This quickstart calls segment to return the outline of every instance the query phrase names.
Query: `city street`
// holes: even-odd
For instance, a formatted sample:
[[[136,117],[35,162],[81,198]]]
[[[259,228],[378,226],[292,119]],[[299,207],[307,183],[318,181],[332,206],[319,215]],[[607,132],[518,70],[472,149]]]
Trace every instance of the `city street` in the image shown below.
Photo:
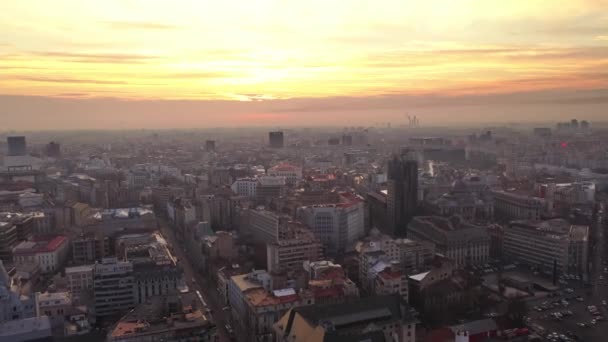
[[[199,291],[206,305],[209,309],[214,322],[217,326],[218,342],[228,342],[232,340],[226,330],[225,325],[229,322],[226,317],[215,284],[211,283],[198,272],[194,271],[183,246],[178,243],[173,231],[162,218],[158,218],[158,222],[162,233],[169,243],[173,248],[174,254],[179,260],[178,264],[184,269],[184,279],[189,287],[190,291]]]

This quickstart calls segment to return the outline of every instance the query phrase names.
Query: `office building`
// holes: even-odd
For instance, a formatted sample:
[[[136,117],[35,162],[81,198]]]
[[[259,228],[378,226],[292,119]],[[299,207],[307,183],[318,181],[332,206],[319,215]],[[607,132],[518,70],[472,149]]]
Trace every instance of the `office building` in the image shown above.
[[[273,132],[269,132],[269,146],[272,148],[283,148],[284,146],[284,135],[282,131],[275,131]]]
[[[61,148],[59,143],[52,141],[45,146],[45,153],[47,157],[58,158],[62,157],[61,156]]]
[[[573,225],[562,219],[555,219],[544,221],[524,220],[511,222],[504,230],[503,254],[506,258],[518,261],[536,267],[549,274],[553,274],[554,266],[556,272],[572,274],[583,276],[587,275],[589,227]]]
[[[33,317],[21,319],[0,323],[0,341],[14,342],[43,341],[53,341],[52,326],[49,317],[45,316],[41,316],[39,317]]]
[[[302,265],[306,261],[314,262],[320,259],[322,255],[322,245],[312,232],[306,227],[300,223],[296,222],[287,222],[284,235],[275,242],[267,243],[267,268],[269,272],[276,272],[302,269]]]
[[[494,213],[496,218],[506,220],[533,220],[537,221],[541,219],[541,215],[545,207],[545,203],[542,199],[512,192],[502,191],[493,191],[494,203]]]
[[[297,212],[297,216],[300,221],[307,225],[310,229],[321,242],[328,254],[335,254],[352,251],[357,241],[365,235],[364,222],[364,203],[360,198],[352,194],[343,193],[342,202],[334,204],[328,204],[308,206],[298,208]]]
[[[416,212],[418,204],[418,167],[416,161],[407,159],[405,155],[399,156],[395,155],[388,163],[388,179],[387,184],[388,190],[387,197],[388,223],[388,232],[392,235],[405,237],[407,234],[407,225]]]
[[[27,154],[26,139],[24,136],[9,136],[7,138],[8,152],[8,156],[24,156]]]
[[[129,261],[119,261],[115,258],[104,258],[101,263],[95,264],[94,269],[94,287],[95,309],[96,315],[100,317],[126,313],[135,306],[135,294],[133,270],[133,264]]]
[[[489,257],[490,239],[486,227],[480,226],[463,221],[461,217],[455,216],[448,218],[436,216],[417,216],[408,224],[408,237],[414,240],[430,242],[434,244],[436,253],[439,253],[452,260],[459,266],[476,265],[482,265],[486,263]]]

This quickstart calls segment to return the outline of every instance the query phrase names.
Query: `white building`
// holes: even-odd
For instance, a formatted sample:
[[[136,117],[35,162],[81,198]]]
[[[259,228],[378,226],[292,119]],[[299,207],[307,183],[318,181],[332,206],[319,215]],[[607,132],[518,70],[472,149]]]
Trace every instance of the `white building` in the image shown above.
[[[240,196],[244,196],[252,199],[256,198],[256,190],[258,182],[257,178],[240,178],[235,181],[231,186],[232,191]]]
[[[26,296],[20,295],[17,291],[12,289],[12,281],[5,269],[1,260],[0,261],[0,323],[15,320],[19,320],[35,316],[35,303],[34,299]],[[3,332],[0,329],[0,334]]]
[[[357,198],[351,198],[348,202],[344,203],[317,205],[298,208],[297,213],[298,219],[307,225],[318,238],[330,254],[353,251],[357,240],[364,236],[364,205],[363,201]]]
[[[281,163],[269,169],[268,175],[273,176],[281,176],[285,177],[287,184],[292,186],[298,183],[302,178],[302,167],[294,165],[287,163]]]
[[[69,246],[68,237],[60,236],[49,237],[41,236],[28,241],[24,241],[17,245],[13,250],[13,259],[16,264],[34,263],[38,265],[42,273],[54,273],[60,270],[67,258],[69,251]]]

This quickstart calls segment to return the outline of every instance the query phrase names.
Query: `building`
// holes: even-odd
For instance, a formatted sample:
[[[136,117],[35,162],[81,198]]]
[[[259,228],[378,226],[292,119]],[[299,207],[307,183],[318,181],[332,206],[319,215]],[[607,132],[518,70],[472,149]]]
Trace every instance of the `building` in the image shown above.
[[[52,141],[45,146],[45,152],[46,156],[54,158],[60,158],[61,156],[61,148],[59,143]]]
[[[353,251],[356,243],[365,233],[365,226],[364,222],[365,210],[363,201],[359,198],[351,194],[344,193],[343,202],[334,204],[327,204],[307,206],[298,208],[297,212],[297,216],[300,221],[307,225],[324,246],[327,253],[334,254]]]
[[[183,272],[170,252],[166,241],[157,233],[142,233],[123,235],[116,239],[117,251],[117,255],[122,256],[132,264],[132,273],[134,290],[133,294],[136,304],[140,304],[144,302],[149,298],[155,296],[164,296],[177,294],[179,286],[183,284]]]
[[[53,337],[51,323],[48,316],[41,316],[39,317],[34,317],[26,318],[0,323],[0,341],[12,342],[45,341],[52,341]]]
[[[528,220],[511,222],[504,230],[504,240],[503,251],[506,258],[519,261],[526,264],[537,267],[548,274],[552,274],[554,270],[559,273],[568,273],[586,277],[587,273],[589,227],[571,225],[563,219],[554,219],[545,221],[536,221]]]
[[[91,264],[102,259],[103,257],[112,255],[114,249],[109,237],[104,237],[103,234],[97,234],[90,232],[92,233],[82,234],[76,237],[72,241],[72,259],[73,263],[78,265]]]
[[[508,220],[540,220],[545,204],[543,200],[539,198],[524,195],[513,192],[497,191],[493,191],[494,203],[494,212],[497,218]]]
[[[268,175],[278,177],[285,177],[286,184],[292,186],[298,184],[302,178],[302,167],[295,165],[287,163],[281,163],[274,166],[268,170]]]
[[[216,141],[214,140],[206,140],[205,145],[205,151],[210,152],[215,152],[216,150]]]
[[[133,264],[128,261],[119,261],[115,258],[103,258],[102,262],[94,265],[94,284],[95,312],[98,317],[109,316],[123,313],[135,307],[135,283],[133,273]]]
[[[494,203],[489,188],[482,191],[477,191],[473,188],[470,188],[462,179],[454,182],[450,191],[437,199],[429,201],[429,205],[434,213],[434,214],[444,216],[450,216],[457,215],[462,217],[467,220],[479,220],[488,221],[493,219]]]
[[[257,209],[251,209],[246,212],[247,219],[246,230],[246,235],[251,235],[253,242],[264,243],[272,243],[277,241],[283,234],[283,229],[284,223],[287,219],[280,216],[272,212],[259,208]]]
[[[394,269],[391,267],[387,267],[376,275],[373,291],[375,295],[383,295],[398,294],[405,303],[409,302],[409,296],[407,274],[399,269]]]
[[[274,289],[271,275],[264,271],[255,271],[249,274],[232,276],[229,284],[229,298],[233,320],[235,327],[240,335],[246,336],[246,341],[267,342],[275,341],[272,325],[290,309],[294,307],[314,304],[314,298],[304,292],[297,293],[293,288]]]
[[[11,278],[8,274],[1,260],[0,261],[0,324],[7,321],[18,320],[35,316],[35,302],[34,298],[22,295],[13,288],[13,283]],[[3,332],[0,329],[0,334]]]
[[[286,177],[282,176],[261,176],[257,178],[257,183],[255,187],[255,199],[257,203],[263,205],[271,203],[279,198],[284,195],[285,191],[286,183]]]
[[[435,246],[435,251],[454,261],[458,266],[477,265],[483,265],[488,261],[489,255],[490,239],[486,228],[465,222],[459,216],[454,216],[447,218],[436,216],[418,216],[413,219],[408,226],[408,237],[414,240],[432,242]]]
[[[7,153],[8,156],[25,156],[27,155],[27,151],[26,140],[25,136],[8,136],[7,139],[8,150]]]
[[[94,265],[83,265],[81,266],[66,267],[65,272],[67,282],[67,286],[69,291],[74,299],[77,300],[83,295],[90,291],[91,292],[93,291],[94,285],[93,273]]]
[[[18,244],[17,233],[17,228],[12,222],[8,222],[0,221],[0,260],[8,262],[13,260],[13,248]]]
[[[375,296],[364,298],[358,301],[339,304],[314,305],[294,308],[288,311],[274,326],[278,342],[311,342],[334,341],[381,341],[412,342],[416,341],[416,324],[415,311],[400,299],[399,295],[387,295],[385,296]]]
[[[238,275],[242,275],[248,273],[238,264],[232,264],[225,267],[220,268],[217,273],[217,286],[218,292],[224,305],[230,305],[228,293],[228,287],[231,277]]]
[[[303,268],[308,274],[308,281],[307,288],[312,294],[314,298],[314,302],[317,304],[341,303],[359,298],[359,289],[353,281],[349,279],[341,265],[328,261],[323,260],[314,262],[304,262]]]
[[[236,194],[250,198],[256,198],[256,190],[258,182],[257,178],[239,178],[232,184],[231,189]]]
[[[408,224],[416,212],[418,204],[418,166],[416,160],[409,160],[404,156],[399,156],[395,155],[388,163],[388,178],[387,185],[388,189],[387,198],[388,222],[388,233],[391,235],[402,236],[406,236]]]
[[[59,235],[55,236],[35,236],[33,239],[19,243],[13,250],[13,259],[16,264],[35,263],[40,267],[40,271],[44,274],[55,273],[59,271],[66,261],[69,253],[69,242],[66,236]]]
[[[383,232],[389,232],[388,217],[387,198],[387,194],[379,191],[368,192],[366,200],[368,212],[369,222],[369,227],[378,229]]]
[[[211,318],[204,312],[205,308],[193,292],[176,296],[153,297],[148,301],[139,305],[116,323],[108,334],[106,341],[111,342],[144,342],[167,341],[189,341],[212,342],[216,341],[216,327]]]
[[[272,132],[269,132],[269,146],[272,148],[283,148],[284,146],[284,133],[281,131],[276,131]]]
[[[63,327],[66,316],[72,306],[72,298],[70,292],[54,292],[52,293],[47,292],[43,293],[36,293],[36,317],[45,316],[49,317],[52,328]]]
[[[297,269],[301,269],[304,262],[309,261],[313,262],[319,260],[322,255],[322,245],[312,232],[308,228],[297,222],[288,222],[286,225],[285,234],[275,242],[267,243],[267,268],[269,272],[277,272]]]

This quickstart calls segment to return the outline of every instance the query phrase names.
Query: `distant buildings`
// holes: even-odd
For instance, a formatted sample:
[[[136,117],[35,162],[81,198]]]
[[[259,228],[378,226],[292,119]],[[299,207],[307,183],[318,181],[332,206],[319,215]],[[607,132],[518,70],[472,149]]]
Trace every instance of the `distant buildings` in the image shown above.
[[[486,263],[489,257],[490,239],[485,227],[475,225],[471,223],[464,222],[460,217],[454,216],[447,218],[435,216],[418,216],[411,221],[408,227],[408,237],[415,240],[432,242],[435,246],[435,251],[454,261],[458,266],[475,265],[482,265]]]
[[[45,152],[46,156],[54,158],[60,158],[61,156],[61,146],[58,142],[50,141],[45,147]]]
[[[315,305],[293,308],[283,315],[274,326],[278,342],[344,341],[381,341],[412,342],[416,341],[416,326],[418,322],[412,309],[400,299],[399,295],[389,295],[385,296],[374,296],[347,303],[337,304]]]
[[[388,231],[391,235],[402,236],[407,236],[407,225],[417,210],[418,192],[418,166],[416,161],[406,159],[406,156],[399,156],[395,155],[388,163],[388,190],[387,199],[388,221]]]
[[[555,219],[546,221],[513,221],[504,230],[504,257],[537,267],[551,275],[555,267],[555,272],[573,274],[582,276],[587,274],[587,269],[589,246],[589,227],[571,225],[563,219]]]
[[[269,146],[272,148],[283,148],[284,146],[284,135],[282,131],[275,131],[273,132],[269,132]]]
[[[210,152],[215,152],[216,148],[216,141],[214,140],[206,140],[205,145],[205,151]]]

